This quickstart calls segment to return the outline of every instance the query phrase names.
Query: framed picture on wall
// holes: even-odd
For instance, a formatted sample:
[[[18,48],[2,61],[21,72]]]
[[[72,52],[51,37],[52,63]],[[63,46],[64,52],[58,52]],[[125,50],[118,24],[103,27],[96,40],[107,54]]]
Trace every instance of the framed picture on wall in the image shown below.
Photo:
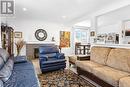
[[[95,36],[95,31],[91,31],[90,34],[90,36]]]
[[[22,32],[14,32],[14,37],[17,38],[22,38]]]
[[[70,47],[70,32],[66,31],[60,31],[60,46],[61,48]]]

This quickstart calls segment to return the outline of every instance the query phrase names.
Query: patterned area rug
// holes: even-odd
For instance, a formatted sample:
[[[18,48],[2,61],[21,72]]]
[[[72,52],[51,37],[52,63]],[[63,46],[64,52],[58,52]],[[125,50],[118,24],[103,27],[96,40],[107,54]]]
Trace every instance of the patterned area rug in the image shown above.
[[[39,81],[40,79],[41,87],[96,87],[90,83],[82,78],[80,77],[76,74],[69,70],[58,70],[60,71],[55,71],[43,74],[38,75]]]

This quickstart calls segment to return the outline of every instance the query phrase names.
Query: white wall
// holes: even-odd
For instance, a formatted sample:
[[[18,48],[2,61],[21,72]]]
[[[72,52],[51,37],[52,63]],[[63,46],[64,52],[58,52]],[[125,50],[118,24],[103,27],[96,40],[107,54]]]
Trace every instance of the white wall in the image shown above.
[[[23,20],[25,21],[18,20],[14,18],[15,19],[9,19],[11,18],[7,19],[9,25],[13,26],[16,32],[17,31],[22,31],[23,33],[23,37],[25,41],[37,41],[34,36],[34,31],[35,33],[36,29],[41,28],[45,29],[48,33],[48,37],[46,41],[50,41],[52,36],[54,36],[57,43],[58,45],[59,41],[59,31],[61,30],[72,31],[70,27],[69,28],[64,26],[65,25],[61,25],[52,23],[44,22],[44,20],[39,21],[35,20]],[[129,0],[122,0],[124,1],[115,4],[114,2],[112,5],[102,9],[96,12],[91,13],[93,14],[87,15],[88,17],[86,18],[91,17],[92,23],[91,30],[89,31],[97,31],[97,27],[96,24],[97,26],[96,22],[97,23],[96,17],[103,14],[114,10],[124,6],[128,5],[130,2]],[[111,25],[107,27],[100,27],[100,29],[98,31],[106,32],[110,32],[109,31],[114,29],[115,32],[115,30],[118,31],[117,27],[118,23],[117,25],[115,22],[113,29]],[[73,51],[73,50],[66,48],[64,48],[63,51],[64,52],[68,55],[74,52]],[[71,40],[71,44],[72,46],[70,47],[73,47],[72,43],[74,38],[72,36]],[[24,51],[22,51],[23,53],[21,54],[25,54],[25,51],[23,48]],[[72,35],[73,31],[72,33],[71,31],[71,37]],[[5,21],[3,18],[2,21]],[[85,18],[84,20],[86,20]]]
[[[96,31],[97,34],[97,31],[107,32],[107,33],[111,31],[111,30],[114,31],[118,32],[118,28],[123,26],[119,25],[121,26],[116,26],[120,24],[118,23],[122,21],[120,20],[117,21],[113,20],[109,15],[108,17],[110,18],[106,18],[110,20],[109,22],[105,20],[105,21],[101,19],[103,21],[100,21],[102,25],[103,22],[103,26],[99,27],[99,30],[97,25],[100,25],[98,24],[97,24],[97,20],[98,22],[99,24],[99,21],[97,19],[97,17],[104,15],[109,14],[109,12],[112,12],[116,10],[120,9],[129,5],[130,5],[130,1],[128,0],[123,0],[121,1],[117,2],[119,3],[114,3],[105,7],[105,8],[100,9],[102,10],[96,10],[98,11],[94,12],[88,16],[89,20],[91,17],[91,30],[89,31]],[[125,12],[123,13],[123,12],[116,15],[113,16],[118,16],[117,20],[119,18],[120,19],[120,14],[125,14],[124,16],[127,15],[127,19],[129,16],[130,15],[125,13]],[[94,37],[90,39],[91,43],[93,43],[93,38],[96,38]],[[121,17],[122,20],[122,18],[125,19],[123,18],[125,17]],[[120,41],[122,39],[121,37]],[[125,11],[128,12],[130,11]],[[105,23],[107,24],[104,24]]]
[[[120,23],[115,23],[117,24],[108,25],[100,27],[98,27],[97,32],[99,34],[110,33],[114,33],[112,32],[119,34],[121,30],[120,27],[121,26]]]
[[[126,5],[128,6],[125,6],[121,8],[114,10],[98,16],[96,16],[97,25],[96,28],[97,34],[110,33],[116,33],[120,35],[119,38],[119,42],[120,44],[124,44],[128,43],[129,40],[130,42],[130,37],[126,37],[122,38],[122,30],[124,30],[124,27],[122,26],[128,27],[129,30],[129,28],[130,22],[125,25],[123,25],[125,19],[126,20],[130,20],[129,16],[130,12],[129,13],[130,5]]]
[[[60,37],[60,31],[70,31],[71,33],[71,29],[70,27],[66,27],[63,25],[56,24],[54,23],[50,23],[42,21],[32,20],[26,20],[22,21],[14,19],[9,18],[7,19],[6,19],[8,23],[8,25],[12,26],[14,29],[14,31],[21,31],[23,34],[23,39],[27,42],[39,41],[35,38],[35,31],[38,29],[42,29],[46,30],[46,31],[48,35],[47,39],[43,42],[51,42],[51,38],[54,37],[57,45],[59,45]],[[72,43],[70,48],[64,48],[63,47],[62,52],[66,54],[64,55],[69,55],[73,53],[73,50],[71,50],[72,45]],[[26,55],[26,49],[25,46],[22,50],[21,55]],[[14,50],[15,52],[16,55],[16,49]],[[4,22],[5,20],[3,19],[2,21]],[[15,40],[16,41],[17,41],[16,37]],[[71,36],[72,38],[72,33]]]

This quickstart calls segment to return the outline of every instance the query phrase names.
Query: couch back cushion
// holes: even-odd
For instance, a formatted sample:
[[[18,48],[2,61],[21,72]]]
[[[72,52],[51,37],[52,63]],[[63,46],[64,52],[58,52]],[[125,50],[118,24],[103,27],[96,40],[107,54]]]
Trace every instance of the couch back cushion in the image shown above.
[[[9,78],[11,75],[13,70],[14,62],[12,58],[9,58],[7,61],[0,70],[0,79],[4,82],[6,82]],[[1,86],[0,85],[0,87],[1,87]]]
[[[57,57],[57,53],[51,53],[49,54],[44,54],[49,57],[47,58],[56,58]]]
[[[0,80],[0,87],[4,87],[3,82],[4,81]]]
[[[59,53],[59,50],[57,46],[55,45],[51,45],[53,46],[43,46],[39,47],[39,53],[42,54],[46,54],[55,53]]]
[[[91,48],[91,56],[90,60],[96,62],[100,64],[106,65],[106,61],[108,57],[109,51],[110,53],[111,48],[105,47],[99,47],[95,46]]]
[[[1,48],[0,49],[0,55],[3,59],[5,63],[7,61],[9,57],[9,53],[5,50]]]
[[[109,66],[115,68],[119,70],[121,70],[125,71],[130,72],[130,63],[129,65],[130,59],[130,49],[116,48],[118,49],[112,49],[108,57],[107,64]]]
[[[13,70],[14,63],[13,59],[9,58],[7,62],[6,63],[6,64],[9,68],[9,70]]]
[[[4,65],[4,61],[2,57],[0,55],[0,70]]]

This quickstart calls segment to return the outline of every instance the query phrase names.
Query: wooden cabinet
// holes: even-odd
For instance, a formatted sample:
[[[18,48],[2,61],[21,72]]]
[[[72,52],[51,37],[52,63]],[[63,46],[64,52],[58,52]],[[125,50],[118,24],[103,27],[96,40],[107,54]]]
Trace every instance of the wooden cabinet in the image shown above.
[[[6,25],[1,25],[1,38],[2,48],[8,51],[11,56],[13,53],[13,48],[14,42],[13,44],[14,40],[14,36],[13,33],[14,29],[13,28]]]

